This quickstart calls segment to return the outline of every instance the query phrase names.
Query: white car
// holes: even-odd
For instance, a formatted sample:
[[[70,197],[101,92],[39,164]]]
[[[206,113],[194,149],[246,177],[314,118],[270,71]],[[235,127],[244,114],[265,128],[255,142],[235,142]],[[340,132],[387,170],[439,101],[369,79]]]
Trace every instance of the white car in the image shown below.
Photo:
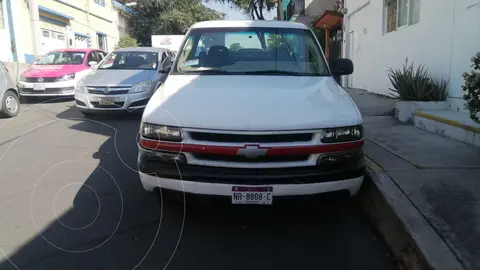
[[[336,59],[329,68],[317,39],[309,28],[299,23],[276,21],[207,21],[194,24],[188,32],[175,61],[163,61],[163,69],[171,71],[165,82],[150,100],[143,114],[140,133],[138,165],[141,182],[147,191],[155,191],[160,188],[196,194],[226,196],[235,204],[271,204],[277,197],[286,196],[307,195],[344,190],[353,196],[360,190],[364,176],[363,138],[362,117],[353,101],[333,77],[353,73],[353,63],[347,59]],[[207,48],[207,52],[195,50],[198,45]]]

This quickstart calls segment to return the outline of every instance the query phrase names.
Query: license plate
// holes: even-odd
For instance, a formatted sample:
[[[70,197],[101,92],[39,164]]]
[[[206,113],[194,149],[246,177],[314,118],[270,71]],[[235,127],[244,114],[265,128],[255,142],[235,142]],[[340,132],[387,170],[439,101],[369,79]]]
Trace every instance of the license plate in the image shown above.
[[[34,84],[33,86],[33,90],[38,91],[43,91],[47,88],[45,88],[45,84]]]
[[[271,205],[273,201],[273,187],[257,187],[233,186],[232,189],[232,204],[264,204]]]
[[[115,103],[115,98],[98,98],[99,105],[114,105]]]

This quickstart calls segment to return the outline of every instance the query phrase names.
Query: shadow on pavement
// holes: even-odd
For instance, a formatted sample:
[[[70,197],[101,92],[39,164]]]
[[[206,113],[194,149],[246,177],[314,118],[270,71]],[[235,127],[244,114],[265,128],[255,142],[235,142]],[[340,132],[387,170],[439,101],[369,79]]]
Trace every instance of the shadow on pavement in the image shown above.
[[[0,269],[113,269],[162,269],[167,266],[171,269],[381,269],[393,269],[391,259],[385,256],[385,246],[376,237],[351,200],[342,196],[271,207],[238,207],[229,205],[228,201],[215,201],[187,198],[187,205],[170,200],[164,201],[162,206],[157,197],[143,190],[136,171],[137,147],[136,142],[140,121],[140,114],[123,116],[103,116],[76,122],[71,128],[83,132],[107,136],[106,140],[96,152],[91,154],[91,161],[99,164],[87,178],[74,197],[73,207],[53,221],[42,231],[10,256],[9,261],[5,260],[0,263]],[[83,118],[73,107],[57,115],[61,119]]]
[[[74,100],[73,96],[59,97],[51,97],[45,96],[47,97],[22,97],[20,98],[21,104],[35,104],[42,103],[46,104],[53,103],[59,103],[68,101],[72,101]]]

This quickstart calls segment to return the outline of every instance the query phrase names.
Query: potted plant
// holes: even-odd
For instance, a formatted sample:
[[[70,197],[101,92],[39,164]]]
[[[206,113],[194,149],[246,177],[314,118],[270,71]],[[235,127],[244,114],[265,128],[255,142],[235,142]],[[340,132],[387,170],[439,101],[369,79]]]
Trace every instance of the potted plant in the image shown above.
[[[480,53],[477,53],[472,59],[472,69],[470,73],[466,73],[466,72],[462,75],[465,81],[465,83],[462,87],[465,93],[464,98],[466,102],[465,108],[469,110],[471,119],[480,124],[480,62]]]
[[[448,104],[446,100],[448,94],[447,89],[448,82],[442,79],[438,80],[434,80],[428,72],[425,66],[421,65],[415,68],[413,63],[408,65],[408,58],[407,60],[401,69],[388,69],[388,75],[393,88],[389,88],[393,92],[391,96],[400,100],[396,103],[395,116],[399,121],[406,123],[412,121],[414,112],[421,110],[444,110],[448,109]]]

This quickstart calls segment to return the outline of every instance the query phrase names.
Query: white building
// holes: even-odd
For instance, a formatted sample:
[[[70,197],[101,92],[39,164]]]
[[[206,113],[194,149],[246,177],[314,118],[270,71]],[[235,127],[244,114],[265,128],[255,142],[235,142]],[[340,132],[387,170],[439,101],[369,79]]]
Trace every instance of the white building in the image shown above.
[[[113,50],[119,38],[119,32],[125,31],[126,9],[123,4],[113,0],[0,0],[0,48],[0,60],[7,62],[31,63],[49,51],[61,48],[97,48],[109,52]]]
[[[300,22],[305,24],[311,26],[314,20],[319,18],[325,11],[333,9],[337,1],[338,0],[283,0],[282,4],[286,6],[284,8],[285,20],[290,21]]]
[[[117,15],[116,18],[116,22],[120,38],[121,37],[125,36],[129,36],[131,35],[131,31],[129,25],[129,20],[131,16],[132,13],[133,15],[133,10],[125,5],[126,0],[121,0],[119,1],[112,1],[112,4],[115,10]]]
[[[344,3],[348,13],[344,17],[344,56],[351,59],[355,66],[355,72],[344,80],[349,87],[366,89],[379,94],[388,95],[390,85],[386,70],[390,68],[400,68],[405,62],[406,58],[417,65],[424,64],[434,78],[443,78],[449,80],[449,99],[450,109],[457,111],[463,111],[463,93],[461,87],[463,83],[462,73],[470,70],[472,56],[480,51],[480,0],[348,0]]]

